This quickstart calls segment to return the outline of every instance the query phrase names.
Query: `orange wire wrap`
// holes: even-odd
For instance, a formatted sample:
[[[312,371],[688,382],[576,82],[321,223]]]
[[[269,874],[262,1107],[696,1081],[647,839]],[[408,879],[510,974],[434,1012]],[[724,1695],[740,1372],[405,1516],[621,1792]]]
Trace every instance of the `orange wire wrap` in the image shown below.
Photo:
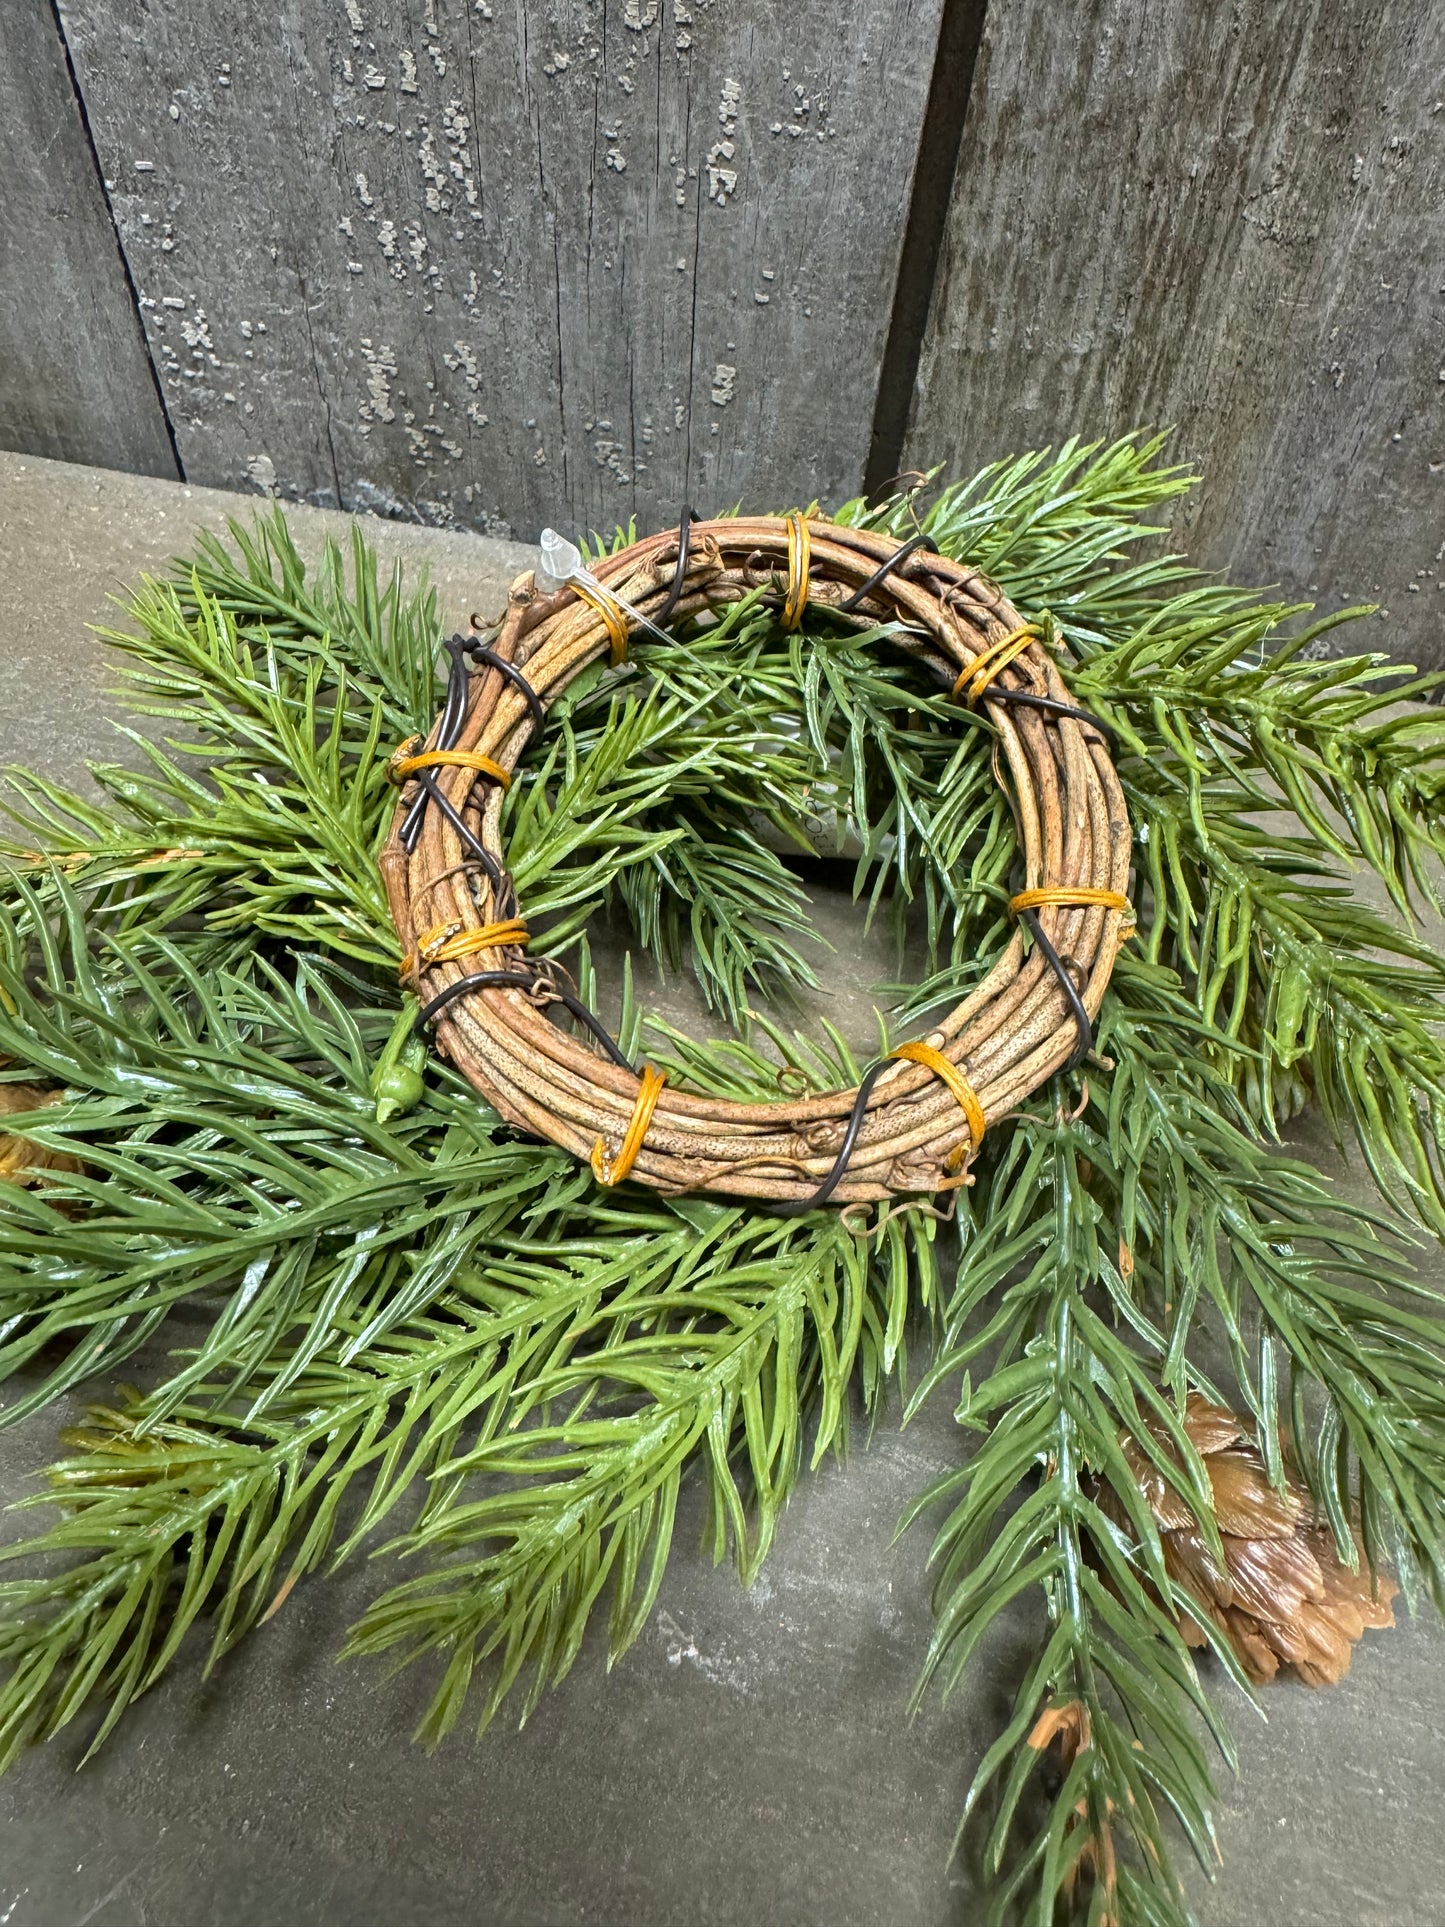
[[[521,918],[515,918],[469,930],[459,929],[455,922],[444,922],[435,926],[420,940],[417,951],[405,958],[398,971],[404,981],[419,968],[456,960],[485,950],[502,947],[525,947],[529,940],[528,926]]]
[[[1009,907],[1012,914],[1052,906],[1075,907],[1100,907],[1132,916],[1133,907],[1128,897],[1121,893],[1107,889],[1087,886],[1058,886],[1054,887],[1028,889],[1010,898]]]
[[[962,1109],[968,1124],[972,1150],[977,1152],[986,1128],[986,1114],[976,1091],[961,1069],[936,1048],[923,1041],[916,1041],[903,1044],[890,1053],[891,1057],[915,1062],[932,1071],[948,1088]]]
[[[620,1183],[629,1173],[641,1149],[661,1092],[666,1082],[666,1074],[645,1065],[642,1072],[639,1089],[633,1112],[615,1159],[609,1161],[603,1139],[599,1136],[594,1143],[590,1156],[591,1169],[598,1182],[609,1187]]]
[[[419,770],[429,767],[459,767],[475,770],[497,781],[504,789],[510,786],[511,774],[491,758],[479,752],[447,749],[436,749],[415,754],[396,753],[388,766],[392,782],[400,783]]]
[[[970,707],[974,706],[997,675],[1019,655],[1038,634],[1035,625],[1026,623],[989,645],[960,673],[953,687],[952,696],[956,699],[967,684],[965,699]]]
[[[601,591],[582,581],[573,578],[569,585],[579,597],[601,617],[608,631],[610,641],[612,666],[619,666],[627,660],[629,634],[625,616],[615,600],[605,590]]]
[[[788,560],[788,584],[781,617],[783,628],[796,631],[801,625],[808,601],[811,551],[811,539],[806,521],[802,514],[796,512],[787,516]]]

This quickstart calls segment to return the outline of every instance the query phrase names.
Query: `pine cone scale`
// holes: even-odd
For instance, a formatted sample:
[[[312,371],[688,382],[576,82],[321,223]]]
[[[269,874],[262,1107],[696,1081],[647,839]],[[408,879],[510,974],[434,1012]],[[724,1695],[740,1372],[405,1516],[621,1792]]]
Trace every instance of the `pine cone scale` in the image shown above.
[[[1235,1446],[1225,1451],[1204,1454],[1214,1500],[1215,1514],[1221,1532],[1250,1540],[1292,1538],[1304,1507],[1300,1497],[1292,1491],[1281,1491],[1270,1484],[1260,1459]]]
[[[1288,1620],[1300,1615],[1308,1605],[1325,1599],[1325,1585],[1321,1569],[1309,1545],[1299,1538],[1255,1538],[1226,1532],[1226,1557],[1232,1585],[1231,1606],[1263,1620]]]
[[[0,1130],[0,1181],[22,1186],[32,1185],[45,1171],[72,1172],[82,1169],[78,1159],[48,1150],[22,1137]],[[49,1108],[64,1101],[64,1092],[25,1085],[0,1083],[0,1118]]]
[[[1362,1554],[1357,1572],[1341,1562],[1331,1532],[1312,1518],[1308,1496],[1289,1478],[1283,1488],[1273,1485],[1244,1419],[1191,1393],[1184,1416],[1185,1429],[1207,1472],[1224,1556],[1222,1567],[1208,1546],[1191,1511],[1133,1439],[1120,1441],[1159,1529],[1166,1573],[1198,1606],[1197,1616],[1179,1612],[1180,1631],[1191,1646],[1206,1644],[1203,1622],[1210,1622],[1228,1637],[1248,1678],[1259,1685],[1274,1679],[1283,1665],[1310,1686],[1336,1683],[1349,1669],[1354,1645],[1366,1630],[1392,1626],[1395,1585],[1384,1573],[1373,1579]]]

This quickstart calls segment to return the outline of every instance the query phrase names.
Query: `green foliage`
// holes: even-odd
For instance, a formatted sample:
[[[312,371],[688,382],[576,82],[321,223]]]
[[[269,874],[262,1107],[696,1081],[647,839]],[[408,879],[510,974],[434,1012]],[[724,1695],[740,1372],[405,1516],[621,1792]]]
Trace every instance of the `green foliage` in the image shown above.
[[[26,1186],[0,1182],[0,1423],[29,1421],[64,1394],[100,1396],[35,1500],[56,1516],[0,1557],[1,1761],[96,1709],[95,1745],[204,1621],[214,1662],[307,1576],[371,1549],[393,1575],[353,1630],[350,1649],[434,1666],[428,1740],[518,1694],[524,1712],[573,1665],[595,1615],[614,1658],[641,1632],[661,1586],[685,1478],[706,1486],[709,1547],[752,1577],[796,1482],[903,1373],[906,1336],[927,1354],[911,1403],[947,1396],[960,1420],[960,1462],[912,1511],[934,1513],[937,1626],[922,1678],[952,1690],[1000,1613],[1037,1601],[1044,1635],[967,1801],[994,1918],[1176,1927],[1190,1917],[1171,1864],[1176,1839],[1212,1858],[1210,1753],[1230,1742],[1170,1609],[1181,1603],[1119,1441],[1130,1433],[1211,1539],[1213,1496],[1180,1419],[1192,1388],[1248,1411],[1272,1474],[1296,1468],[1347,1559],[1385,1560],[1445,1604],[1445,1332],[1439,1300],[1410,1271],[1410,1238],[1445,1231],[1443,966],[1411,919],[1431,907],[1445,836],[1445,744],[1435,713],[1408,706],[1379,658],[1317,659],[1324,630],[1159,553],[1147,518],[1190,482],[1145,441],[999,463],[961,486],[841,514],[968,558],[1058,641],[1073,688],[1117,728],[1137,848],[1140,937],[1116,970],[1090,1066],[990,1133],[952,1234],[916,1210],[862,1226],[598,1189],[568,1157],[518,1140],[438,1061],[418,1062],[375,861],[394,802],[385,755],[439,706],[439,615],[431,592],[383,584],[361,536],[306,570],[276,512],[141,588],[119,635],[130,703],[167,737],[96,773],[100,803],[20,773],[0,900],[0,1082],[62,1089],[65,1101],[4,1119],[4,1130],[63,1161]],[[849,860],[861,912],[923,937],[929,964],[894,1025],[973,985],[1006,938],[1014,827],[991,770],[992,728],[922,682],[889,630],[785,636],[757,596],[670,645],[640,640],[630,669],[582,678],[508,794],[504,832],[526,914],[594,996],[585,924],[611,908],[669,970],[688,969],[735,1035],[710,1047],[651,1023],[652,1058],[702,1086],[752,1096],[859,1077],[845,1039],[792,1034],[787,993],[810,982],[807,891],[788,851]],[[1309,1101],[1362,1153],[1383,1194],[1378,1214],[1346,1207],[1275,1139]],[[118,1367],[168,1332],[179,1346],[157,1384],[108,1396]],[[1058,1766],[1041,1738],[1062,1721],[1083,1737]],[[644,1023],[628,983],[620,1034],[631,1049]],[[938,1244],[957,1248],[954,1282],[940,1290]]]

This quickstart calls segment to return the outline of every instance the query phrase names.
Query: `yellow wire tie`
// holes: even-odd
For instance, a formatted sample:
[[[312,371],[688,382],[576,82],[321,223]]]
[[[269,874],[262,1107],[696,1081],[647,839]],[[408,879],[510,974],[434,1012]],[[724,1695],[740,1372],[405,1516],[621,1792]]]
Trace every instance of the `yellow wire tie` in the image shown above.
[[[953,686],[952,695],[956,700],[968,685],[963,699],[973,708],[997,675],[1020,655],[1037,635],[1036,624],[1025,623],[989,645],[962,670]]]
[[[517,918],[465,930],[457,920],[445,921],[432,927],[419,941],[417,950],[403,960],[398,973],[404,982],[420,967],[427,968],[499,947],[525,947],[529,939],[528,927],[523,919]]]
[[[666,1074],[644,1065],[632,1115],[615,1159],[609,1161],[603,1139],[599,1135],[592,1148],[589,1164],[599,1184],[610,1187],[620,1183],[629,1174],[642,1147],[666,1079]]]
[[[610,642],[612,666],[620,666],[627,661],[629,633],[625,614],[620,605],[606,590],[574,578],[568,583],[581,600],[598,614],[606,626]]]
[[[408,746],[404,745],[391,758],[388,771],[392,781],[399,784],[421,769],[432,767],[454,767],[472,769],[497,781],[504,789],[510,786],[511,774],[491,758],[479,752],[450,749],[438,749],[412,754],[407,752]]]
[[[1012,914],[1054,906],[1069,907],[1102,907],[1133,918],[1133,907],[1128,897],[1120,892],[1091,886],[1054,886],[1028,889],[1012,897],[1008,903]]]
[[[923,1041],[904,1043],[889,1054],[893,1058],[915,1062],[932,1071],[947,1087],[963,1110],[969,1129],[972,1151],[977,1152],[986,1129],[986,1115],[976,1090],[961,1069],[936,1048]],[[962,1162],[959,1151],[951,1153],[948,1162],[951,1169]]]
[[[787,516],[788,554],[788,584],[782,611],[782,624],[786,630],[797,630],[801,625],[809,597],[811,540],[807,522],[802,514],[795,512]]]

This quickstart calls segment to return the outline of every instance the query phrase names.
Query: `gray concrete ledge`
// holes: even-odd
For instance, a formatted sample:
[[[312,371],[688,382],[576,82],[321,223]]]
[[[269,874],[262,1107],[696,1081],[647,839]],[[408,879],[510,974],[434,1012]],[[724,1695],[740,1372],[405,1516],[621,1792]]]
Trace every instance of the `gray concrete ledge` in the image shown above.
[[[206,489],[0,451],[0,763],[22,761],[64,782],[80,780],[86,760],[118,758],[124,750],[106,720],[107,653],[91,630],[125,625],[114,598],[189,550],[201,529],[223,534],[228,517],[248,524],[269,505],[264,497]],[[498,608],[513,577],[534,563],[536,550],[521,544],[285,503],[288,522],[304,556],[319,554],[328,535],[345,543],[353,519],[363,527],[385,571],[399,562],[409,582],[425,571],[451,624],[463,626],[470,611]]]

